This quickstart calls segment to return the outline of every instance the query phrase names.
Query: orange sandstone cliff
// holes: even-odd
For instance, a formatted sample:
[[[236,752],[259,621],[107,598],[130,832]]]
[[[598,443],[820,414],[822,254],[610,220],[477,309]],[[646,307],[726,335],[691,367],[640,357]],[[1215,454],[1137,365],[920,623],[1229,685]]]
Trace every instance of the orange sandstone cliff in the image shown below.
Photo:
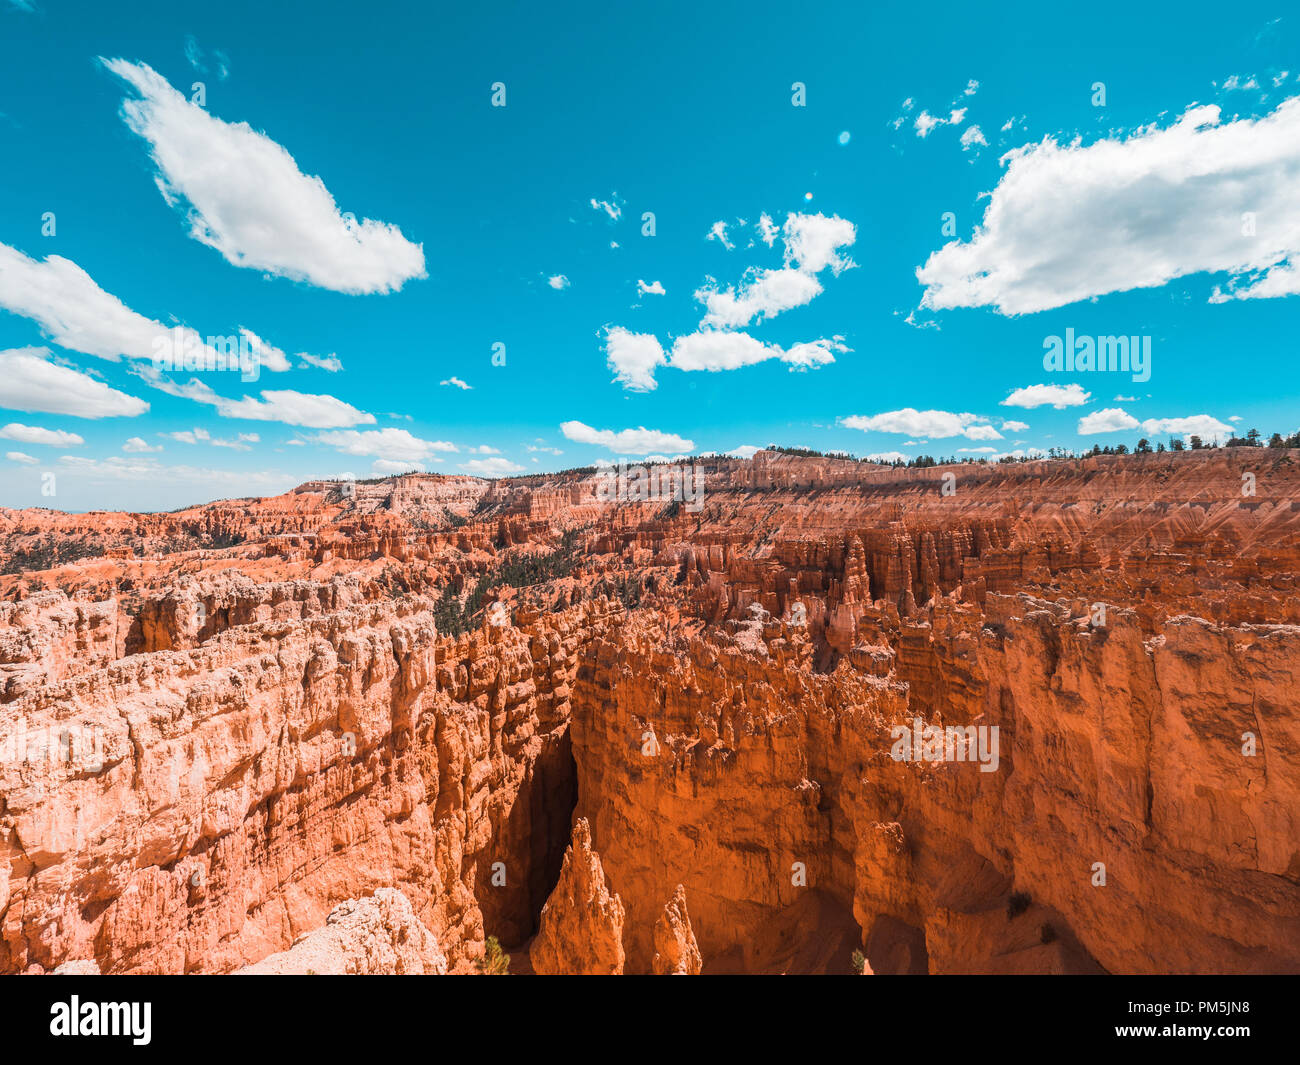
[[[857,949],[872,973],[1300,972],[1300,470],[1285,449],[1242,449],[904,470],[840,459],[761,452],[751,460],[702,458],[703,503],[608,501],[593,470],[501,481],[414,474],[355,486],[313,481],[281,497],[225,501],[169,514],[0,512],[0,972],[49,972],[72,963],[112,973],[299,971],[476,972],[494,936],[527,972],[849,972]],[[939,744],[901,749],[918,727]]]

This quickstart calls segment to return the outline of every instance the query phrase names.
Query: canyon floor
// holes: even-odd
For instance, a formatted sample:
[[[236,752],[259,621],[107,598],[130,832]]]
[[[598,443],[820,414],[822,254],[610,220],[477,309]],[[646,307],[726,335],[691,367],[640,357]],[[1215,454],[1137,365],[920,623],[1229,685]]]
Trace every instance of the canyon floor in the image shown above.
[[[165,514],[0,511],[0,973],[477,972],[509,969],[516,973],[1250,973],[1300,970],[1300,453],[1279,448],[1238,449],[900,470],[851,460],[761,452],[749,460],[704,458],[701,503],[608,501],[593,470],[495,481],[420,473],[352,485],[313,481],[279,497],[228,500]],[[897,737],[918,726],[995,740],[996,759],[974,760],[950,742],[900,758]]]

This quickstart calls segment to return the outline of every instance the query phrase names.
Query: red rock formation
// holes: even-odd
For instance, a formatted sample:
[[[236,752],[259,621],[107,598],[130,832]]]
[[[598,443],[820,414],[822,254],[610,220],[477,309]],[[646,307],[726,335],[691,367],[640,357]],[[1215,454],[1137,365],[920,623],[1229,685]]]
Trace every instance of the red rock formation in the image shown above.
[[[566,852],[558,883],[542,910],[539,932],[530,949],[530,961],[537,974],[594,975],[621,975],[624,968],[623,932],[624,908],[618,895],[609,893],[599,855],[593,850],[588,822],[580,817],[575,823],[572,843]]]
[[[330,912],[323,927],[300,937],[289,950],[268,956],[257,963],[236,971],[244,975],[445,975],[447,964],[435,938],[415,917],[409,900],[398,890],[381,888],[370,898],[343,901]]]
[[[665,906],[655,925],[653,936],[654,955],[652,959],[652,971],[658,975],[699,975],[702,968],[702,958],[691,926],[686,904],[685,888],[678,884],[673,896]]]
[[[474,971],[490,935],[513,951],[527,942],[537,971],[702,971],[848,972],[856,948],[875,972],[1251,972],[1300,970],[1300,600],[1300,468],[1283,449],[1246,449],[908,470],[761,452],[753,461],[706,458],[704,509],[599,501],[591,473],[490,482],[415,474],[352,488],[318,481],[276,498],[228,501],[166,515],[0,511],[0,972],[47,972],[72,962],[110,973],[231,972],[288,949],[344,902],[399,889],[454,971]],[[949,753],[896,761],[898,729],[998,729],[997,769]],[[1241,496],[1244,472],[1256,474],[1256,496]]]

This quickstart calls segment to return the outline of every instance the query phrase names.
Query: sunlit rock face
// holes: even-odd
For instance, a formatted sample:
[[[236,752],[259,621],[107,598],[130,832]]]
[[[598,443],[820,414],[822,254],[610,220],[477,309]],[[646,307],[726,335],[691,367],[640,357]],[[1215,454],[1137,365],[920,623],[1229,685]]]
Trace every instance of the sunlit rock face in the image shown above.
[[[703,498],[610,499],[594,470],[497,482],[418,474],[349,487],[314,481],[280,497],[229,501],[158,515],[0,511],[0,972],[48,972],[70,964],[109,973],[295,971],[306,954],[342,971],[479,973],[494,936],[519,972],[852,972],[860,950],[870,973],[1300,972],[1300,473],[1283,449],[1246,449],[897,471],[843,459],[760,452],[753,460],[700,459]]]

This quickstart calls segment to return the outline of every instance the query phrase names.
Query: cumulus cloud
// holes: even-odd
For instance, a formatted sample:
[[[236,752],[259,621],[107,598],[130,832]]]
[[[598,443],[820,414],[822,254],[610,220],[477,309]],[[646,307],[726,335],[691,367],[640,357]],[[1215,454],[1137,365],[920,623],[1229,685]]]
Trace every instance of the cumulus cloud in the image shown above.
[[[747,459],[752,458],[754,454],[763,449],[757,446],[749,445],[741,445],[725,453],[725,456],[743,459]]]
[[[779,232],[768,215],[762,215],[758,227],[763,238],[773,244],[778,233],[784,238],[784,266],[776,269],[749,269],[739,286],[722,290],[711,279],[694,294],[707,310],[696,333],[676,338],[669,353],[655,335],[634,333],[621,327],[608,327],[605,332],[605,353],[615,381],[632,391],[651,391],[657,387],[655,372],[661,365],[683,370],[730,370],[774,359],[787,363],[793,369],[808,369],[834,362],[834,353],[850,351],[840,335],[791,345],[788,349],[761,341],[739,330],[756,319],[765,320],[791,308],[807,304],[824,290],[816,275],[829,268],[836,275],[857,265],[840,250],[855,243],[857,227],[836,215],[790,213]],[[726,243],[726,224],[718,221],[709,236]]]
[[[963,131],[960,138],[960,144],[964,152],[978,146],[988,147],[988,143],[978,124],[973,124]]]
[[[476,476],[490,478],[504,477],[510,474],[523,472],[526,468],[505,458],[473,459],[459,465],[459,469]]]
[[[380,430],[343,430],[318,433],[312,438],[315,442],[335,448],[342,453],[355,456],[373,457],[405,463],[418,463],[428,461],[441,452],[456,452],[457,448],[450,442],[424,440],[403,429],[388,427]]]
[[[458,388],[462,390],[472,390],[472,386],[455,376],[450,377],[450,378],[440,381],[440,386],[450,386]]]
[[[1142,429],[1149,434],[1166,434],[1186,436],[1195,435],[1203,437],[1225,436],[1233,434],[1232,426],[1204,413],[1190,416],[1159,419],[1148,419],[1142,422]]]
[[[0,351],[0,407],[21,411],[69,415],[91,419],[107,417],[134,417],[149,410],[149,403],[115,389],[85,373],[52,361],[49,350],[41,346]]]
[[[937,410],[920,411],[909,407],[870,416],[854,415],[841,419],[844,426],[865,431],[899,433],[911,436],[937,439],[958,436],[973,440],[1002,439],[1001,435],[985,418],[969,413],[954,413]]]
[[[605,349],[608,366],[615,373],[614,381],[633,391],[652,391],[658,386],[653,373],[657,367],[666,363],[665,353],[658,339],[652,334],[637,334],[621,327],[613,327],[606,330]]]
[[[932,254],[916,275],[925,288],[921,305],[933,309],[988,306],[1005,315],[1032,313],[1115,292],[1162,286],[1177,278],[1201,272],[1228,273],[1227,290],[1217,290],[1213,300],[1271,298],[1300,292],[1300,202],[1293,193],[1300,176],[1300,96],[1283,102],[1268,116],[1223,122],[1217,105],[1195,106],[1167,128],[1143,127],[1127,137],[1061,144],[1051,137],[1005,154],[1006,172],[989,197],[983,219],[970,241],[953,241]]]
[[[560,274],[549,277],[547,282],[550,287],[556,290],[562,290],[570,287],[571,283],[566,275]]]
[[[705,329],[734,329],[746,326],[756,319],[766,319],[808,303],[824,290],[816,275],[828,267],[836,275],[856,265],[848,257],[840,254],[838,249],[854,244],[857,228],[849,221],[833,216],[790,213],[782,229],[785,266],[780,269],[749,269],[739,287],[722,290],[711,281],[696,291],[695,298],[705,305],[707,313],[700,326]],[[776,231],[767,215],[763,215],[759,224],[766,241],[769,231],[774,240]]]
[[[1028,424],[1020,421],[1012,420],[1003,420],[1001,427],[1002,432],[1023,432],[1030,428]]]
[[[637,292],[638,296],[649,294],[665,295],[666,291],[661,282],[657,280],[648,284],[643,280],[637,280]]]
[[[1128,430],[1138,427],[1138,421],[1121,408],[1107,408],[1091,412],[1078,420],[1077,432],[1082,435],[1087,435]]]
[[[342,292],[357,294],[394,291],[410,279],[426,277],[423,247],[408,241],[395,225],[341,213],[320,177],[304,175],[287,149],[243,122],[228,124],[187,99],[149,66],[120,59],[102,59],[103,66],[127,83],[139,96],[123,101],[122,116],[131,130],[149,143],[159,188],[170,205],[185,204],[190,237],[217,250],[228,262]]]
[[[834,352],[846,352],[850,350],[839,336],[796,344],[787,349],[761,342],[747,333],[706,330],[677,338],[668,361],[673,368],[685,371],[719,371],[736,369],[773,359],[789,364],[792,370],[807,369],[834,362]]]
[[[140,437],[131,437],[123,444],[122,451],[129,453],[152,453],[164,450],[161,445],[154,446],[149,444]]]
[[[1080,406],[1089,401],[1092,395],[1076,383],[1065,385],[1038,384],[1015,389],[1000,405],[1031,409],[1049,405],[1059,410],[1074,406]]]
[[[23,443],[61,447],[78,446],[84,444],[84,439],[76,433],[30,426],[14,422],[0,428],[0,438],[18,441]]]
[[[604,447],[613,452],[641,456],[649,455],[657,451],[672,451],[689,452],[694,449],[694,442],[677,435],[643,427],[618,431],[593,428],[579,421],[566,421],[559,427],[566,438],[576,442]]]
[[[701,324],[707,328],[743,328],[756,318],[762,319],[771,318],[784,311],[807,304],[824,290],[815,276],[796,269],[786,268],[774,270],[750,270],[738,291],[729,287],[724,291],[707,285],[696,291],[695,298],[705,305],[707,313]]]
[[[4,454],[8,460],[28,465],[37,464],[39,460],[23,452],[17,451],[9,451]]]
[[[814,215],[790,213],[782,229],[785,246],[785,258],[787,265],[794,264],[800,271],[815,274],[829,267],[836,276],[855,265],[851,259],[838,253],[840,248],[851,246],[856,241],[856,228],[853,223],[834,215],[829,218],[820,213]]]

